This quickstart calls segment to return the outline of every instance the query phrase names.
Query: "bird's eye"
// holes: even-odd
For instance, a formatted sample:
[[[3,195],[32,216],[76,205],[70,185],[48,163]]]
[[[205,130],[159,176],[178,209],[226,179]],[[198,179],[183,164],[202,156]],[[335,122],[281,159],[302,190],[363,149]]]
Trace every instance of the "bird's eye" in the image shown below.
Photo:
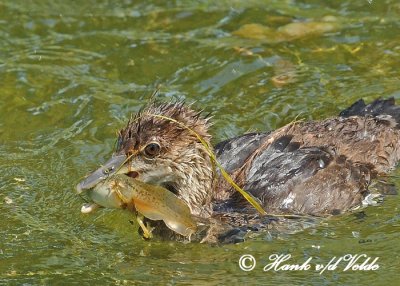
[[[145,147],[144,152],[146,156],[152,158],[159,154],[161,148],[159,144],[157,143],[154,142],[150,143]]]

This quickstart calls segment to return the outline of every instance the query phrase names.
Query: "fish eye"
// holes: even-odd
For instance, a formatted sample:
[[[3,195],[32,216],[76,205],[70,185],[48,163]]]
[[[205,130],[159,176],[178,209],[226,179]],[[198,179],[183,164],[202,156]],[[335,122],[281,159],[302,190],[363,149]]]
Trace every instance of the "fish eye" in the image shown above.
[[[114,170],[114,166],[111,166],[111,167],[104,169],[103,168],[103,173],[104,175],[108,175],[110,172]]]
[[[161,148],[159,144],[155,142],[150,142],[144,149],[144,153],[147,157],[152,158],[159,154]]]

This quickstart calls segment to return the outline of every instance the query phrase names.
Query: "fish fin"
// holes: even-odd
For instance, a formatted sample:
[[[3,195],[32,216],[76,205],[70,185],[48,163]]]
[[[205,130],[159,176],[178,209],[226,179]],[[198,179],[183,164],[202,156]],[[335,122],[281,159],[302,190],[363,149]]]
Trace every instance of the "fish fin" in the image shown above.
[[[144,238],[145,238],[149,239],[153,237],[152,233],[153,229],[154,228],[148,228],[148,227],[144,225],[143,220],[143,215],[138,215],[137,218],[136,218],[139,225],[142,229],[143,230],[143,234]]]
[[[196,225],[194,224],[189,225],[184,223],[182,223],[176,220],[164,219],[164,221],[168,228],[184,236],[191,236],[196,230]]]
[[[169,215],[150,205],[140,200],[133,200],[137,211],[144,216],[151,220],[163,220],[168,228],[184,236],[188,236],[195,232],[196,228],[196,224],[195,224],[190,216],[190,211],[189,214],[185,213],[181,214],[182,216],[177,217]]]
[[[154,220],[163,220],[164,216],[160,211],[151,205],[144,202],[140,200],[134,200],[135,207],[137,211],[149,219]]]

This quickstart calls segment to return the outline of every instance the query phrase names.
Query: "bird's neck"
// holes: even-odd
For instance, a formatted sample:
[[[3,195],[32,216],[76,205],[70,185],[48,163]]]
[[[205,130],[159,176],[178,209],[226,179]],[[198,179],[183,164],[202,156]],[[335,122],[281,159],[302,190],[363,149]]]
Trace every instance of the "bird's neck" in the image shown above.
[[[197,146],[196,151],[189,154],[186,154],[180,158],[185,158],[184,162],[177,163],[175,167],[178,168],[178,175],[175,182],[175,186],[180,197],[190,208],[193,215],[201,217],[207,217],[211,216],[212,210],[211,202],[213,195],[213,183],[215,174],[213,165],[209,156],[203,148],[203,146]]]

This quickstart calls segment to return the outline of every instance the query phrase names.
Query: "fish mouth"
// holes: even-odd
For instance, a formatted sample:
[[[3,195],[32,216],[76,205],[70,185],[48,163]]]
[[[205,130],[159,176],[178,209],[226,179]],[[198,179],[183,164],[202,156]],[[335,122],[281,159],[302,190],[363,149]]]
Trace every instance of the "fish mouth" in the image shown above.
[[[90,174],[76,186],[76,190],[78,194],[80,194],[85,191],[93,189],[95,186],[109,178],[120,171],[127,160],[127,156],[124,154],[120,155],[115,155],[102,166],[98,169]],[[136,175],[135,172],[127,172],[132,177]]]
[[[133,210],[133,202],[130,189],[128,187],[127,182],[136,180],[125,174],[118,174],[118,173],[96,184],[95,186],[89,189],[85,190],[85,197],[88,197],[90,202],[83,205],[81,209],[81,213],[90,213],[99,207],[111,208],[118,209],[123,209],[127,208]]]
[[[124,208],[125,206],[120,197],[111,186],[110,182],[113,180],[113,176],[124,171],[124,164],[127,160],[127,156],[123,154],[121,155],[115,155],[102,166],[90,174],[77,185],[76,188],[77,193],[81,195],[84,193],[91,199],[91,203],[84,204],[81,209],[81,213],[90,213],[100,206],[108,208]],[[132,171],[125,174],[133,178],[138,174]]]

